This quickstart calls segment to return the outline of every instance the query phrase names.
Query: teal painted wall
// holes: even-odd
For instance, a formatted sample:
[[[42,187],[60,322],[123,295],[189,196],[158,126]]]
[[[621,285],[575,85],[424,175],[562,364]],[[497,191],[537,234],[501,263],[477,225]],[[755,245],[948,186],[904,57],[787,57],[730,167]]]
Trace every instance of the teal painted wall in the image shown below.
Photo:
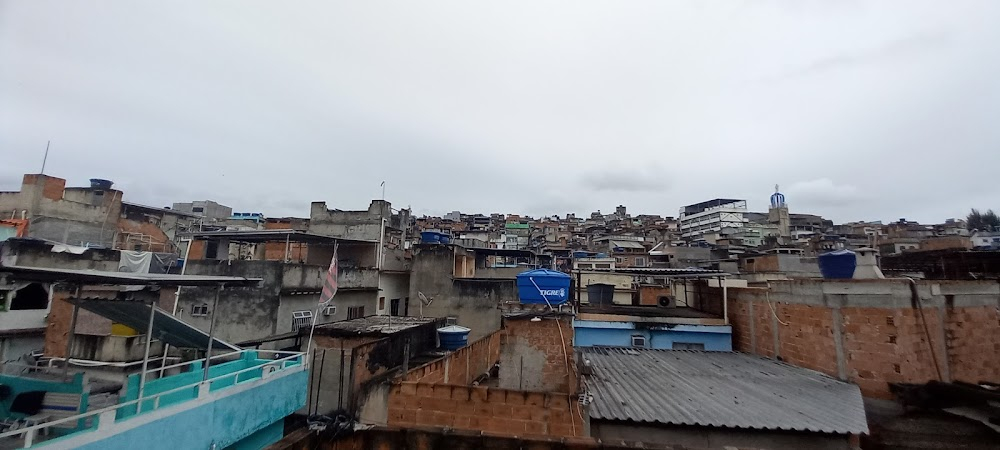
[[[258,431],[228,447],[224,450],[261,450],[278,441],[283,437],[284,429],[284,420],[280,420]]]
[[[305,405],[308,375],[307,371],[300,371],[277,379],[273,379],[258,387],[205,404],[102,439],[94,443],[79,445],[74,448],[90,450],[130,450],[138,448],[153,450],[208,449],[214,443],[221,450],[248,438],[247,445],[281,437],[273,428],[282,423],[284,418]],[[85,431],[53,441],[62,441],[71,445],[75,439],[98,431]],[[258,432],[266,429],[270,430],[254,436]],[[121,425],[127,421],[116,421]],[[217,394],[225,394],[224,389]],[[161,408],[160,412],[170,411]]]
[[[200,382],[203,377],[203,369],[201,361],[194,361],[187,367],[185,372],[149,381],[144,388],[144,397],[150,396]],[[257,352],[248,351],[242,354],[240,359],[209,367],[209,378],[213,378],[256,366],[266,364],[271,361],[257,359]],[[215,390],[233,385],[238,382],[259,378],[262,368],[241,373],[237,376],[211,382],[211,390]],[[165,395],[160,400],[160,407],[187,401],[197,397],[197,385],[191,388]],[[126,391],[121,403],[134,400],[138,398],[140,374],[132,374],[128,378]],[[133,416],[136,412],[136,407],[132,406],[120,409],[117,415],[118,420]],[[154,400],[143,401],[142,411],[147,412],[153,410]]]
[[[0,401],[0,414],[4,418],[24,418],[25,414],[11,412],[12,402],[20,393],[34,391],[81,394],[80,411],[85,410],[88,404],[89,394],[84,392],[83,381],[85,375],[81,372],[74,374],[71,380],[66,382],[43,380],[35,378],[6,375],[0,375],[0,384],[11,387],[11,395]],[[80,421],[75,429],[83,429],[84,422]],[[53,430],[53,432],[61,432],[61,430]]]

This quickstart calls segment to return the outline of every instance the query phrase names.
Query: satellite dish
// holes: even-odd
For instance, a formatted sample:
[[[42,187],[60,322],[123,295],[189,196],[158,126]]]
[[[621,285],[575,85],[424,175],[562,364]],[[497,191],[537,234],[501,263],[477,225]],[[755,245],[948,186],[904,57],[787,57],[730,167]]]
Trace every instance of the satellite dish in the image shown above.
[[[420,311],[419,315],[422,320],[423,316],[423,311],[422,311],[424,306],[429,306],[433,301],[433,297],[429,298],[422,293],[423,292],[418,291],[418,297],[421,303],[420,306]]]
[[[421,302],[424,306],[429,306],[433,301],[433,297],[429,298],[423,293],[419,291],[418,292],[418,296]]]

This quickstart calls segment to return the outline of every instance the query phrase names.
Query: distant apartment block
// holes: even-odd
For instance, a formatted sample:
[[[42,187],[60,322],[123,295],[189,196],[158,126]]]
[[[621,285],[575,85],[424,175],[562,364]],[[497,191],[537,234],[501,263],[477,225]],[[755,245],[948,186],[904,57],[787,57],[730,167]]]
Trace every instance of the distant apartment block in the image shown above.
[[[210,200],[205,200],[201,201],[195,201],[188,203],[172,203],[172,209],[182,212],[199,215],[211,220],[227,220],[232,216],[233,212],[232,208],[222,205]]]
[[[682,238],[689,240],[695,240],[707,233],[720,231],[724,228],[742,229],[746,220],[744,216],[747,212],[746,200],[726,199],[715,199],[687,206],[680,208],[679,227]]]

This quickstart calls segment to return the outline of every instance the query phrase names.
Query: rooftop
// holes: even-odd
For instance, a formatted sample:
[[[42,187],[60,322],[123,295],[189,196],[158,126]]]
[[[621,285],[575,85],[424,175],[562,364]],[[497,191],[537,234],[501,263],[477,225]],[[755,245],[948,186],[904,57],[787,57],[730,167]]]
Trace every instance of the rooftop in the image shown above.
[[[607,272],[623,274],[660,276],[675,277],[714,277],[727,276],[730,274],[718,270],[695,268],[696,267],[682,268],[641,267],[641,268],[591,269],[586,270],[582,272]]]
[[[91,270],[58,269],[24,266],[0,266],[0,276],[8,275],[12,280],[49,283],[58,282],[97,285],[114,285],[174,287],[179,286],[258,286],[263,280],[259,278],[253,278],[226,276],[182,275],[141,273],[131,273]]]
[[[270,242],[288,242],[301,243],[332,244],[336,242],[343,243],[357,243],[374,244],[376,241],[343,238],[323,235],[290,229],[270,229],[268,230],[249,230],[193,232],[184,234],[185,237],[207,240],[226,239],[232,241],[249,243]]]
[[[868,433],[868,428],[860,389],[855,385],[839,381],[821,373],[761,357],[742,353],[597,347],[579,349],[582,359],[592,372],[585,381],[588,390],[593,396],[590,412],[591,420],[627,421],[658,424],[855,434]]]
[[[387,335],[436,321],[439,319],[428,317],[423,318],[413,317],[389,316],[370,316],[349,320],[334,322],[316,326],[316,333],[326,335]]]
[[[701,202],[683,207],[683,212],[686,214],[695,214],[703,211],[707,209],[746,201],[739,199],[730,199],[718,198],[712,200]]]

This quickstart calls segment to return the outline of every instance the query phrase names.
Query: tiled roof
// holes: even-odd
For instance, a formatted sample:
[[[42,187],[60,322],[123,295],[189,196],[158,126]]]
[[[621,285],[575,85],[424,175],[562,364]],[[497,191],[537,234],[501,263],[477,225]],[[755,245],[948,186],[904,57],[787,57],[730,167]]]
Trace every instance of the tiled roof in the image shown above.
[[[859,434],[868,432],[861,393],[856,385],[842,382],[821,373],[761,357],[741,353],[594,347],[581,349],[581,363],[589,365],[592,373],[586,377],[586,388],[593,398],[589,411],[592,420],[626,421],[678,425]]]

